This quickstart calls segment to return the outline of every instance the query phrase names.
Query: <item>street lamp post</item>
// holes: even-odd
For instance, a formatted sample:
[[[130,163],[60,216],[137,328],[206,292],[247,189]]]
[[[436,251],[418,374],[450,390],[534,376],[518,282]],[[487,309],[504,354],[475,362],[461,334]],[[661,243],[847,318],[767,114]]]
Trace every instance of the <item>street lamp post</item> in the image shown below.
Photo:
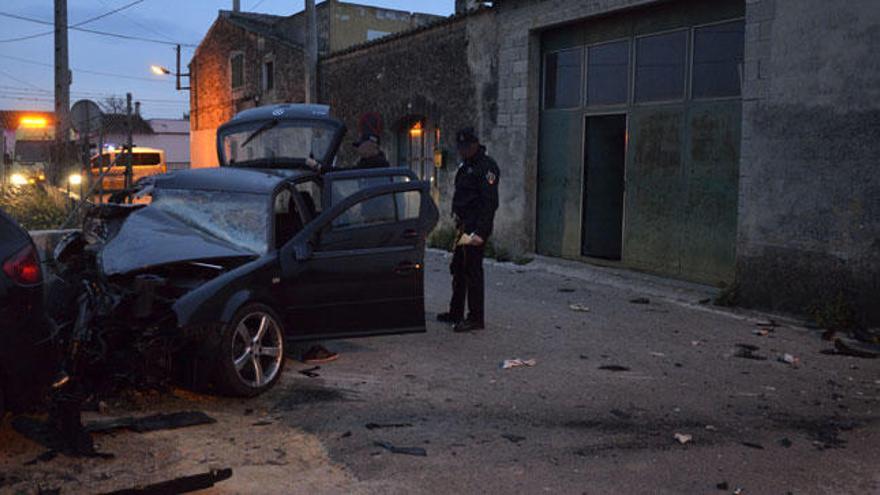
[[[180,73],[181,59],[181,45],[176,45],[176,72],[173,72],[163,66],[157,65],[151,65],[151,70],[154,74],[162,76],[165,75],[174,75],[176,78],[176,90],[189,90],[190,86],[183,87],[181,84],[181,77],[190,77],[189,73]]]

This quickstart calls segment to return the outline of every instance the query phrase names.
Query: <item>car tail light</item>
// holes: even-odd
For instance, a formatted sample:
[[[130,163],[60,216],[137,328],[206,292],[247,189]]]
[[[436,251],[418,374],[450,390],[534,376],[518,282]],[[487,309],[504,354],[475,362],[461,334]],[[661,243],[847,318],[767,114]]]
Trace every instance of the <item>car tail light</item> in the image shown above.
[[[15,282],[21,285],[34,285],[38,284],[42,281],[42,277],[40,265],[36,250],[33,246],[29,245],[7,260],[3,264],[3,271]]]

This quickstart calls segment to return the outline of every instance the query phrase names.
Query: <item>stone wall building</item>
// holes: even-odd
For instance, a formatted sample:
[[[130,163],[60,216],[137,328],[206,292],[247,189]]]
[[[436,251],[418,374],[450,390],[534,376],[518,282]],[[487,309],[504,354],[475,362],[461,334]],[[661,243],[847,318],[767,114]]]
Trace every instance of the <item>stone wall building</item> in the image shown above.
[[[828,2],[817,0],[495,0],[490,7],[473,0],[457,0],[455,16],[372,41],[322,53],[319,65],[319,97],[354,130],[363,114],[376,111],[384,120],[383,146],[393,163],[410,167],[433,183],[440,209],[447,214],[455,163],[452,135],[461,125],[474,125],[502,170],[501,201],[494,241],[517,252],[532,252],[635,269],[702,283],[734,286],[741,303],[797,312],[840,295],[871,321],[880,321],[880,310],[874,303],[880,296],[880,176],[876,169],[880,128],[880,59],[872,54],[880,28],[880,7],[873,1]],[[341,163],[352,158],[346,146]]]
[[[189,65],[191,81],[191,160],[194,167],[208,167],[217,165],[215,136],[217,127],[240,111],[254,106],[285,102],[303,102],[305,98],[303,67],[304,62],[305,20],[302,12],[289,16],[279,16],[237,11],[220,11],[217,18],[197,48]],[[394,33],[420,26],[436,20],[438,16],[365,6],[332,0],[326,0],[316,7],[319,55],[323,55]]]

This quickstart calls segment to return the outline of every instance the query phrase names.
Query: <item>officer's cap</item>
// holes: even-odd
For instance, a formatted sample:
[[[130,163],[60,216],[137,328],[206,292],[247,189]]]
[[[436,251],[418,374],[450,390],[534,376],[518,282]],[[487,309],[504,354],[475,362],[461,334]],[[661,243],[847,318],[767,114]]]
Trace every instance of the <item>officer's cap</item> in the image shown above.
[[[479,141],[478,137],[473,127],[465,127],[457,132],[456,137],[456,142],[458,147],[461,148],[474,143],[478,143]]]

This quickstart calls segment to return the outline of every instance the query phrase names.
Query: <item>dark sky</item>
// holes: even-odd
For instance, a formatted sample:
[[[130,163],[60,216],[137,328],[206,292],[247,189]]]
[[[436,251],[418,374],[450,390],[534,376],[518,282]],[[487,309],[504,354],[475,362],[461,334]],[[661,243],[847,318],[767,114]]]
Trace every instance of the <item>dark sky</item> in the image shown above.
[[[147,117],[180,117],[188,108],[188,91],[176,92],[172,76],[154,76],[149,69],[151,64],[163,65],[173,70],[175,62],[174,48],[170,45],[112,38],[70,30],[69,34],[70,60],[73,76],[71,102],[86,98],[100,101],[110,95],[124,96],[126,92],[132,92],[135,100],[142,100],[142,113]],[[13,109],[51,110],[53,106],[53,38],[51,34],[24,40],[14,39],[53,31],[51,26],[0,16],[0,110]],[[231,9],[232,0],[144,0],[130,8],[81,26],[85,28],[177,43],[197,45],[215,19],[219,9]],[[444,15],[450,15],[454,9],[454,0],[357,0],[356,3]],[[135,0],[68,0],[68,24],[73,25],[130,3]],[[12,14],[47,21],[53,21],[53,0],[1,0],[0,13]],[[241,0],[242,10],[283,15],[289,15],[303,9],[303,0]],[[183,64],[188,63],[194,49],[184,47]]]

